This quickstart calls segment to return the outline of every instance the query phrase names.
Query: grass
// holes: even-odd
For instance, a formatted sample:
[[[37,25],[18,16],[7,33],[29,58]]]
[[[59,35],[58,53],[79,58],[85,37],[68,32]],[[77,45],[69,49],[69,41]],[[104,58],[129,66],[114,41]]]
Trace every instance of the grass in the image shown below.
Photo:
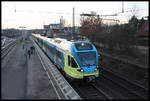
[[[142,56],[134,56],[128,53],[116,51],[113,51],[105,49],[101,50],[98,48],[97,47],[98,51],[99,51],[105,54],[105,53],[110,55],[116,57],[123,59],[123,60],[133,62],[141,65],[148,66],[149,66],[149,60],[148,62],[149,58],[148,57]]]
[[[138,45],[145,46],[149,46],[149,38],[145,37],[141,38],[139,38],[138,41]]]
[[[102,64],[99,64],[103,67],[107,69],[112,71],[113,72],[118,74],[136,83],[137,83],[142,86],[146,88],[149,88],[149,79],[148,74],[149,76],[149,71],[147,70],[142,69],[132,65],[133,66],[119,62],[114,61],[116,60],[110,59],[105,59],[104,57]],[[104,49],[106,50],[101,50],[98,48],[97,47],[98,51],[102,51],[100,52],[105,53],[112,55],[111,56],[117,57],[128,61],[134,62],[138,64],[145,65],[143,66],[148,66],[149,62],[148,63],[149,58],[147,56],[147,60],[145,57],[144,60],[142,56],[138,57],[138,58],[128,54],[124,54],[120,52],[116,52]],[[100,61],[99,63],[101,63]]]
[[[117,57],[125,60],[126,61],[131,61],[135,63],[140,64],[146,66],[148,66],[148,61],[146,61],[142,59],[138,58],[134,58],[130,56],[118,55],[116,55]],[[114,56],[115,56],[115,55],[114,54]]]

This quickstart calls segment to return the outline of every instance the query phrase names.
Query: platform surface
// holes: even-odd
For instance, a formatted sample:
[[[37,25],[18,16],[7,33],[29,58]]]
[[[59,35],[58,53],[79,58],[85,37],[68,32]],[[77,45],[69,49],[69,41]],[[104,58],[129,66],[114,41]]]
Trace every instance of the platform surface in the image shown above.
[[[2,99],[58,99],[58,94],[57,96],[56,92],[48,78],[48,77],[42,66],[39,58],[36,52],[36,50],[34,54],[32,54],[30,58],[27,56],[27,61],[24,54],[24,52],[25,52],[22,47],[22,46],[19,41],[17,44],[8,55],[2,62],[1,72],[2,72],[2,87],[1,91],[2,95]],[[26,48],[27,50],[34,44],[30,40],[28,44],[26,44]]]

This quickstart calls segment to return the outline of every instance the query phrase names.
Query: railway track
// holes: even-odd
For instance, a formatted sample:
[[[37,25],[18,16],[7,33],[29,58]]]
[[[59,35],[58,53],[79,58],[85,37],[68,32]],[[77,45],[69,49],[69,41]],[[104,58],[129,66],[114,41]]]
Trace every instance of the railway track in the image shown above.
[[[1,59],[4,59],[6,56],[12,49],[17,43],[17,41],[15,41],[10,43],[9,43],[6,47],[2,49],[1,54]]]
[[[127,80],[128,81],[129,81],[144,88],[148,89],[149,87],[149,73],[148,69],[137,68],[136,66],[133,66],[129,64],[125,64],[114,60],[108,59],[103,59],[101,66],[102,67],[104,67],[102,68],[108,71],[112,71],[115,75],[116,74],[121,77]]]
[[[122,77],[114,73],[103,68],[102,67],[101,73],[100,73],[102,77],[101,80],[102,78],[107,80],[108,82],[112,82],[113,84],[119,86],[117,87],[121,89],[119,90],[123,89],[125,90],[123,91],[127,91],[127,94],[125,94],[126,98],[128,94],[129,96],[129,100],[130,98],[133,99],[142,99],[147,100],[149,96],[149,92],[148,89],[144,88],[137,84],[128,80],[128,79]],[[126,93],[124,92],[121,94]]]
[[[149,95],[148,94],[148,90],[145,89],[124,79],[108,71],[102,69],[100,76],[96,81],[91,83],[87,83],[82,81],[76,82],[72,82],[70,83],[71,85],[77,92],[81,97],[83,99],[93,99],[110,100],[148,100]]]
[[[111,99],[109,95],[108,95],[96,86],[94,84],[82,82],[73,82],[75,83],[71,83],[71,85],[78,93],[82,98],[83,99],[97,99],[106,100],[110,100]]]

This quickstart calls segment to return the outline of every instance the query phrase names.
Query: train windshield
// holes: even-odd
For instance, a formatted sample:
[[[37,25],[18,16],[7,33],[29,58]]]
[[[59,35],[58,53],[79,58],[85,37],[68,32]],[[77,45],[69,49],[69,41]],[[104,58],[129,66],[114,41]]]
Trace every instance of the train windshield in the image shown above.
[[[77,54],[79,55],[78,56],[82,66],[89,66],[96,65],[96,53],[94,52],[81,52]]]

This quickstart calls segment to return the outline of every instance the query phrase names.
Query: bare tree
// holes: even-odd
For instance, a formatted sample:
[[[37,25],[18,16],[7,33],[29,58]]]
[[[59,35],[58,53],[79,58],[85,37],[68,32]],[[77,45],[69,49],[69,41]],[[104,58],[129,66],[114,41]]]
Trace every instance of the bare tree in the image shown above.
[[[102,21],[102,19],[97,16],[87,16],[89,17],[85,17],[81,19],[81,31],[83,35],[87,37],[92,41],[93,41],[95,37],[93,36],[102,31],[102,25],[101,27]]]

